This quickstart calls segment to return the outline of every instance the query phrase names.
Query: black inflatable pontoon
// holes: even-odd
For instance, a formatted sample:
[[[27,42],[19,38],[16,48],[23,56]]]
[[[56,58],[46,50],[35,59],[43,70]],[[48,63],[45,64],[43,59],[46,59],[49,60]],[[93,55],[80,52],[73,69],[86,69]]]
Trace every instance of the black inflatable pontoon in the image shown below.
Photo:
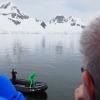
[[[24,93],[30,93],[43,92],[48,88],[47,84],[44,82],[36,82],[36,84],[30,88],[29,86],[30,82],[28,80],[20,79],[16,79],[15,83],[14,84],[14,85],[18,91],[20,91]]]

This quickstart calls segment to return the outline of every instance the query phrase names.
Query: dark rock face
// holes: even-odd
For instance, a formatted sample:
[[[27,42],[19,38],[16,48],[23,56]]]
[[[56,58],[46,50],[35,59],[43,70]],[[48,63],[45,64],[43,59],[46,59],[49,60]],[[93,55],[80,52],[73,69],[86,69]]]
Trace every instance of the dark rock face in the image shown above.
[[[55,19],[57,22],[58,23],[63,23],[63,22],[65,18],[64,16],[56,16]]]
[[[56,16],[54,19],[50,20],[49,24],[50,23],[51,25],[52,22],[57,23],[62,23],[67,22],[67,19],[63,16]]]
[[[39,19],[35,18],[35,21],[37,22],[41,21]]]
[[[69,23],[72,27],[77,26],[78,27],[85,28],[85,25],[78,22],[77,20],[78,19],[71,16],[67,17],[63,16],[56,16],[55,18],[49,21],[49,24],[55,23],[54,24],[60,23],[58,24],[65,23]]]
[[[15,25],[19,25],[21,22],[20,21],[9,18],[7,19],[11,20]]]
[[[80,26],[80,24],[77,24],[75,25]]]
[[[28,19],[30,17],[28,16],[15,13],[11,13],[11,17],[13,18],[20,19],[24,20],[22,19]]]
[[[0,9],[5,9],[9,7],[11,3],[11,2],[6,3],[8,4],[4,4],[0,6]]]
[[[24,14],[15,6],[14,6],[10,8],[12,9],[10,10],[14,11],[15,9],[15,12],[14,13],[10,13],[10,14],[12,18],[20,19],[24,20],[22,19],[28,19],[30,17]]]
[[[81,25],[81,28],[85,28],[86,26],[85,25]]]
[[[77,24],[75,23],[71,23],[71,26],[75,26]]]
[[[44,21],[42,21],[41,25],[43,28],[47,28],[45,27],[47,26]]]
[[[30,17],[22,13],[21,12],[15,5],[14,7],[13,5],[12,10],[16,10],[17,12],[15,17],[17,18],[24,19],[28,19]],[[13,13],[12,12],[12,14],[13,14]]]
[[[16,6],[12,6],[11,3],[12,2],[9,2],[0,6],[0,9],[5,9],[6,10],[9,6],[9,8],[8,12],[2,12],[1,15],[6,16],[8,16],[8,19],[14,23],[16,25],[22,24],[21,23],[22,20],[26,20],[29,19],[29,16],[26,15],[21,12]]]

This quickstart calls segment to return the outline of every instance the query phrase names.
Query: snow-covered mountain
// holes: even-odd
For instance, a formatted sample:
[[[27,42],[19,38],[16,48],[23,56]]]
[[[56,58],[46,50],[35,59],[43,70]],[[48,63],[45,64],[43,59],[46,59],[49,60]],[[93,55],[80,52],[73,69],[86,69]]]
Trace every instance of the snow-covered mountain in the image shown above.
[[[50,20],[47,24],[47,28],[48,32],[61,32],[59,33],[64,32],[68,32],[66,33],[71,32],[80,32],[84,29],[82,28],[85,28],[84,20],[83,22],[81,18],[77,18],[72,16],[67,17],[63,16],[56,16],[56,17]]]
[[[16,25],[20,24],[21,22],[21,20],[28,19],[29,19],[29,16],[26,15],[20,12],[20,10],[15,6],[11,6],[11,2],[6,3],[8,4],[4,4],[0,6],[0,14],[4,16],[7,16],[8,18],[8,20],[10,20]]]
[[[67,17],[63,16],[56,16],[54,19],[50,20],[49,24],[50,22],[50,24],[54,23],[55,24],[60,23],[58,24],[63,23],[68,23],[72,26],[78,26],[82,28],[84,28],[84,26],[81,19],[79,18],[75,18],[71,16]]]
[[[47,22],[40,20],[34,17],[31,17],[25,14],[19,9],[10,2],[9,2],[2,4],[0,7],[0,32],[26,32],[39,33],[43,32],[42,33],[46,32],[44,33],[63,33],[68,32],[66,33],[71,32],[81,32],[85,26],[83,21],[82,20],[82,19],[71,16],[69,17],[61,16],[57,16],[49,21]]]
[[[13,31],[17,32],[21,31],[19,32],[37,32],[35,33],[40,32],[44,29],[43,28],[41,25],[42,21],[35,19],[37,18],[32,18],[27,15],[23,13],[22,12],[22,11],[15,6],[13,6],[11,2],[7,2],[9,3],[2,4],[0,7],[0,31],[5,31],[3,32],[8,31],[8,32],[10,31],[14,32]]]

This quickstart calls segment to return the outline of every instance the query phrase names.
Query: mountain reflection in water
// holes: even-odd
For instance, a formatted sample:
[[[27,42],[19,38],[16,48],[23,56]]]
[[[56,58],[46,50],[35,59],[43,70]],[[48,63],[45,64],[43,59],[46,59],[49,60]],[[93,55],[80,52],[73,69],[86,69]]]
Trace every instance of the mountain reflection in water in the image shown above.
[[[47,100],[48,97],[46,92],[40,92],[42,93],[29,94],[25,94],[26,100]]]

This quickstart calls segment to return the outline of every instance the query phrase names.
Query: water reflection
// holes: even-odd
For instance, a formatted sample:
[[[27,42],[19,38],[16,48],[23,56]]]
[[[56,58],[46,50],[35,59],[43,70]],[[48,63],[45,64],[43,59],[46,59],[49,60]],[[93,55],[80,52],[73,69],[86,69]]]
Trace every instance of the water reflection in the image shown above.
[[[62,43],[58,43],[55,47],[56,53],[57,54],[61,55],[63,52],[63,47]]]
[[[24,55],[28,53],[27,49],[25,48],[19,40],[15,40],[12,45],[8,50],[6,49],[5,55],[7,60],[9,61],[9,60],[13,63],[21,61],[21,59],[22,59]]]
[[[42,47],[45,48],[46,44],[46,40],[44,36],[43,35],[42,40],[41,44],[42,42]]]
[[[40,92],[42,93],[30,94],[25,94],[26,100],[47,100],[48,97],[46,92]]]
[[[16,61],[20,60],[22,55],[23,55],[23,48],[20,42],[20,40],[19,42],[18,40],[14,42],[12,50],[13,50],[12,53],[15,60]]]
[[[29,100],[66,100],[68,97],[68,100],[72,100],[73,92],[73,90],[75,86],[76,83],[77,85],[77,80],[79,80],[79,75],[80,69],[79,71],[81,65],[79,56],[77,57],[76,53],[79,52],[78,47],[79,39],[78,41],[79,36],[75,35],[47,35],[42,34],[34,35],[35,34],[29,35],[30,34],[24,35],[18,35],[16,34],[12,35],[8,35],[8,33],[5,37],[5,35],[0,36],[0,65],[1,63],[0,70],[1,68],[0,73],[9,73],[10,69],[11,71],[11,66],[9,65],[14,65],[19,74],[18,73],[18,78],[27,78],[30,72],[35,71],[38,73],[38,78],[39,80],[47,82],[47,83],[50,88],[48,88],[47,93],[40,95],[26,95],[26,99]],[[47,95],[48,93],[48,97]]]

